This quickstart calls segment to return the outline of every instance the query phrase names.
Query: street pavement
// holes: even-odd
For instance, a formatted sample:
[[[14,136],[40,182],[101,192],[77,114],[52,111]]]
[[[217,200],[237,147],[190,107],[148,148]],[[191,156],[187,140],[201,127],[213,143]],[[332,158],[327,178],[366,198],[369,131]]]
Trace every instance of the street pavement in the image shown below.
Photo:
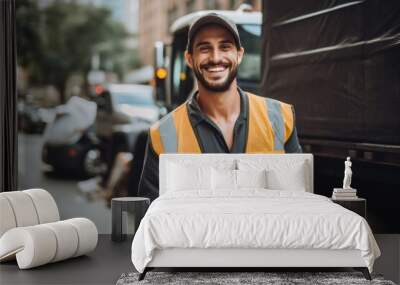
[[[56,175],[46,168],[41,159],[41,153],[43,140],[41,135],[29,135],[20,133],[18,136],[18,189],[21,190],[33,188],[41,188],[50,192],[54,198],[58,206],[61,219],[66,219],[78,217],[85,217],[91,220],[95,223],[100,234],[111,234],[111,211],[106,205],[105,201],[99,198],[94,200],[90,199],[79,191],[77,184],[82,178],[71,176],[66,176]]]

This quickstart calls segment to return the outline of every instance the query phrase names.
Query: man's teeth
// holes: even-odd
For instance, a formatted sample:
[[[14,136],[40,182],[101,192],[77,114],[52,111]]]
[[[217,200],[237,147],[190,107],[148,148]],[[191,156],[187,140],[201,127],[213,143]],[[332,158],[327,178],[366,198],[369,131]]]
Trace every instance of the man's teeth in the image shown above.
[[[223,71],[227,68],[223,67],[210,67],[206,69],[210,72],[218,72]]]

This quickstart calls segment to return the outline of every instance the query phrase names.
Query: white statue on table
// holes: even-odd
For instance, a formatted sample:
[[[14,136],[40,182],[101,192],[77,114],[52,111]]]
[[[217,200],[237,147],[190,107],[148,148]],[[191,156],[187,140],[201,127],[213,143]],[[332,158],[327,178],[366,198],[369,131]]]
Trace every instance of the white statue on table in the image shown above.
[[[344,178],[343,183],[343,189],[352,189],[351,185],[352,173],[352,168],[351,170],[352,162],[350,161],[350,157],[347,157],[347,160],[344,162],[345,164]]]

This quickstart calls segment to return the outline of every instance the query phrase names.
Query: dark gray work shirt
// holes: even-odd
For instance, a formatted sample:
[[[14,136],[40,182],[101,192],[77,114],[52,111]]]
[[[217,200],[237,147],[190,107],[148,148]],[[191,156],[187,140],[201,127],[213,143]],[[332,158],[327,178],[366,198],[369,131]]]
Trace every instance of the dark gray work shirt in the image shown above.
[[[222,133],[218,126],[208,117],[202,112],[196,99],[198,93],[196,92],[192,97],[188,99],[188,110],[189,118],[198,142],[202,153],[245,153],[247,140],[248,126],[247,126],[249,110],[248,98],[242,90],[238,87],[238,93],[240,97],[240,113],[235,123],[233,133],[233,143],[231,149],[227,145]],[[138,195],[144,197],[148,197],[152,200],[158,197],[159,191],[159,158],[151,144],[150,135],[146,147],[145,159],[141,178],[139,184],[139,188]],[[299,143],[296,129],[295,127],[284,147],[286,153],[301,153],[302,149]]]

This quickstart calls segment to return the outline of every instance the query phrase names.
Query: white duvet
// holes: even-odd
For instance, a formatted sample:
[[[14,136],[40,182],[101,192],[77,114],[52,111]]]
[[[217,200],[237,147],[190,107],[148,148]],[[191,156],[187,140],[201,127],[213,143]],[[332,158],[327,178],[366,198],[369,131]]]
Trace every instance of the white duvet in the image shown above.
[[[367,267],[371,273],[374,260],[380,256],[380,252],[369,226],[365,219],[354,213],[334,203],[324,196],[304,192],[251,189],[242,191],[212,193],[193,191],[175,192],[164,194],[153,202],[140,224],[132,243],[132,261],[136,269],[141,273],[152,258],[155,249],[176,248],[278,248],[324,249],[359,249]]]

